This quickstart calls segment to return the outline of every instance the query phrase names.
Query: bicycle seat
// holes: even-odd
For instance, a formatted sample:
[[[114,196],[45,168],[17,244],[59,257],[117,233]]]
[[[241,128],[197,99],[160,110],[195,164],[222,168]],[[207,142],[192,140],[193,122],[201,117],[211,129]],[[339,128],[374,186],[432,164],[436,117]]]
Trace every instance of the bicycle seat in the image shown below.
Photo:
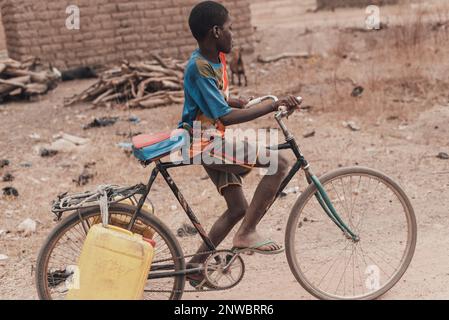
[[[176,129],[176,130],[149,135],[150,134],[144,134],[133,137],[132,141],[133,145],[133,153],[135,157],[141,161],[152,162],[160,159],[168,155],[173,152],[177,151],[183,147],[188,145],[190,141],[190,136],[187,130],[183,129]]]

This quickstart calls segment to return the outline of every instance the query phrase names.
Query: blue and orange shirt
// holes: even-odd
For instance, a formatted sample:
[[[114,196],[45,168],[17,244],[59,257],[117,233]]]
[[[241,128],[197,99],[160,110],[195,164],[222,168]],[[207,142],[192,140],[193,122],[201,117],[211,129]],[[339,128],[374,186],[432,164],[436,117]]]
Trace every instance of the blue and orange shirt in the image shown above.
[[[181,121],[178,127],[182,127],[186,124],[193,128],[193,122],[197,121],[201,123],[201,130],[215,130],[217,134],[223,137],[226,129],[219,119],[233,111],[226,101],[229,99],[229,89],[226,65],[226,58],[224,54],[220,54],[220,63],[214,63],[209,61],[201,55],[198,48],[192,54],[185,70],[184,79],[185,102]],[[201,151],[210,143],[210,139],[204,138],[200,144]]]

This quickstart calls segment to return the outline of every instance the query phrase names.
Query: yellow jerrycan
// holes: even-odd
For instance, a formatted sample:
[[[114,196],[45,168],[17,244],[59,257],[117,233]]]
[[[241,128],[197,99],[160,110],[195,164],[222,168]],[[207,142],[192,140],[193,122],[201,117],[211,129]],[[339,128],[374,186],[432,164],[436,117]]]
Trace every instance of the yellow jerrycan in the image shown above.
[[[155,233],[155,231],[144,224],[140,221],[136,220],[134,224],[133,230],[134,232],[142,235],[146,239],[152,239]],[[123,215],[110,215],[110,224],[126,229],[130,222],[131,218]],[[129,198],[123,200],[118,203],[120,203],[136,207],[138,203],[133,199]],[[151,204],[145,202],[142,207],[146,212],[150,214],[154,214],[154,209]],[[93,224],[101,223],[101,218],[100,216],[93,219]]]
[[[73,277],[66,300],[137,300],[142,299],[145,285],[150,269],[154,253],[154,247],[140,235],[131,233],[127,230],[111,225],[105,226],[96,223],[89,231],[83,246],[79,260],[78,267]]]

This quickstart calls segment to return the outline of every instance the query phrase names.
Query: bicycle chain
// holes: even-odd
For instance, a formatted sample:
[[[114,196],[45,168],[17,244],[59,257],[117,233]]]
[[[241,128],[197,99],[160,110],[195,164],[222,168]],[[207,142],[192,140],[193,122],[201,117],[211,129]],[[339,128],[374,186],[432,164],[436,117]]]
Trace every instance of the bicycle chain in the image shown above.
[[[209,292],[226,291],[230,289],[231,288],[223,289],[207,288],[205,289],[198,289],[176,290],[144,290],[144,292],[150,292],[169,293],[205,293]],[[214,253],[218,251],[216,250],[211,250],[189,255],[184,255],[183,257],[179,257],[176,259],[193,257],[195,256],[208,254],[209,255]],[[169,258],[167,259],[154,261],[153,264],[156,263],[171,261],[173,260],[173,258]],[[243,279],[243,275],[241,279],[234,285],[234,287],[238,285],[241,281]]]

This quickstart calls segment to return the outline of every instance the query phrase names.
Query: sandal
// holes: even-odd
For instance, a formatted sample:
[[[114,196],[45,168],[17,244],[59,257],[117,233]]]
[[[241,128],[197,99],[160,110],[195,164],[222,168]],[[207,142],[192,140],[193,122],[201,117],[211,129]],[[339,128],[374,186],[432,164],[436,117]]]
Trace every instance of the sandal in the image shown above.
[[[262,250],[259,248],[269,245],[274,245],[279,246],[275,241],[271,240],[266,240],[249,247],[243,248],[233,247],[232,251],[240,253],[249,252],[261,254],[266,255],[272,255],[279,254],[285,251],[286,250],[282,247],[278,248],[280,249],[272,250]]]

